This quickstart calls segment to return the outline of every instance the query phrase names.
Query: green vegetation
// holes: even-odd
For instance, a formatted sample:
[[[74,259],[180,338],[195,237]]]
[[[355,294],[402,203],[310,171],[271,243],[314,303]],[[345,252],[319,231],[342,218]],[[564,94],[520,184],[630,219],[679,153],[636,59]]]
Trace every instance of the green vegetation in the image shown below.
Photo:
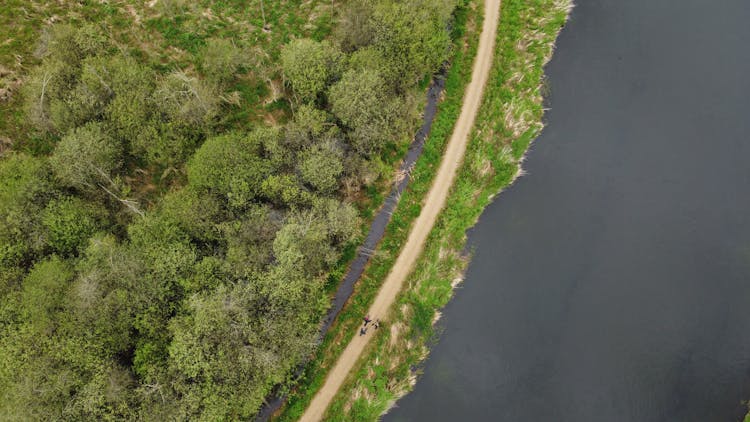
[[[343,54],[327,41],[318,42],[310,39],[300,39],[292,42],[282,50],[281,61],[285,77],[301,101],[307,102],[316,100],[330,82],[338,78],[342,67]]]
[[[380,286],[394,262],[407,237],[410,224],[421,212],[421,201],[429,189],[433,175],[437,170],[445,146],[452,133],[453,127],[460,113],[464,90],[470,79],[472,65],[476,52],[478,37],[482,27],[481,4],[475,1],[463,0],[455,10],[452,38],[454,45],[450,68],[446,77],[444,95],[421,157],[417,162],[410,183],[389,223],[384,237],[364,274],[358,283],[350,300],[339,315],[318,349],[314,358],[306,367],[298,388],[291,392],[288,402],[279,419],[285,421],[297,420],[325,379],[327,369],[332,366],[361,323],[361,316],[366,313]]]
[[[434,337],[433,325],[437,311],[449,301],[455,283],[467,263],[461,255],[465,242],[465,231],[474,224],[482,211],[496,193],[513,181],[519,171],[521,160],[530,142],[541,131],[543,67],[551,55],[554,40],[565,22],[570,5],[569,1],[539,0],[533,1],[503,0],[494,66],[463,166],[447,204],[427,242],[427,246],[410,279],[409,287],[403,292],[394,308],[396,312],[389,321],[390,329],[383,331],[335,400],[329,411],[329,420],[371,420],[387,409],[392,400],[410,389],[415,375],[411,369],[425,358],[427,344]],[[413,201],[404,196],[402,204],[406,207]]]
[[[262,1],[256,0],[248,2],[203,0],[199,1],[173,0],[144,1],[126,0],[115,2],[53,2],[38,0],[10,0],[3,3],[0,15],[0,31],[4,41],[0,47],[0,150],[11,144],[31,148],[26,116],[21,112],[19,92],[24,84],[25,74],[38,63],[45,44],[36,42],[41,36],[48,39],[58,25],[82,26],[94,22],[96,30],[123,54],[164,73],[177,69],[197,69],[215,82],[224,82],[227,94],[224,98],[242,107],[224,111],[223,123],[240,126],[266,121],[284,121],[284,113],[280,113],[277,101],[286,102],[280,90],[280,77],[277,60],[282,46],[294,38],[309,37],[319,40],[327,36],[332,28],[331,12],[342,9],[342,2],[323,0],[279,0],[267,3],[261,14]],[[216,69],[216,65],[225,67],[238,66],[237,78],[228,78],[227,72]]]
[[[493,70],[458,180],[417,265],[388,320],[357,365],[328,410],[326,420],[376,420],[396,399],[410,390],[416,375],[412,370],[426,357],[428,344],[435,336],[433,325],[438,311],[451,297],[453,287],[467,264],[461,254],[465,243],[465,231],[475,223],[481,212],[495,194],[514,180],[519,171],[521,160],[530,142],[541,131],[543,66],[550,57],[553,43],[566,18],[571,2],[551,0],[503,0]],[[457,55],[448,82],[447,98],[423,156],[418,161],[410,188],[403,196],[378,252],[357,289],[352,300],[330,332],[312,364],[308,365],[304,386],[291,399],[282,420],[292,420],[302,411],[324,379],[326,369],[331,367],[361,320],[361,316],[368,308],[406,238],[410,224],[419,213],[421,200],[428,190],[441,156],[441,150],[456,118],[475,46],[473,39],[480,24],[470,12],[467,28],[470,35],[466,55]],[[479,4],[468,10],[480,10]]]
[[[275,385],[292,386],[291,371],[314,351],[318,325],[328,304],[328,282],[346,262],[364,226],[360,216],[369,216],[416,126],[421,84],[451,53],[445,29],[454,8],[453,1],[353,1],[347,7],[329,2],[193,2],[161,0],[157,2],[81,3],[11,2],[0,14],[0,20],[24,66],[3,62],[25,77],[0,104],[2,111],[0,158],[0,414],[10,419],[236,420],[250,418]],[[341,8],[342,24],[331,39],[323,39],[332,28],[331,9]],[[364,24],[349,35],[343,21],[357,17]],[[29,41],[40,38],[35,50],[15,42],[15,36]],[[12,12],[25,17],[14,24]]]

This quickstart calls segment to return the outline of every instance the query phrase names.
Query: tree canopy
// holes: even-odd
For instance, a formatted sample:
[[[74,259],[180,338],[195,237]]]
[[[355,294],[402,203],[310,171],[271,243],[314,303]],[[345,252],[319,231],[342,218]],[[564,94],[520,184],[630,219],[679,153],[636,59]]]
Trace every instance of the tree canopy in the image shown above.
[[[320,42],[308,39],[297,39],[286,45],[282,52],[281,59],[281,64],[286,78],[295,92],[299,95],[302,101],[314,101],[319,94],[323,91],[327,84],[337,76],[342,63],[342,54],[332,45],[327,41]]]
[[[343,251],[359,239],[362,226],[358,211],[376,204],[380,187],[388,185],[396,159],[391,152],[402,149],[417,123],[419,82],[439,68],[449,51],[446,29],[453,1],[403,0],[352,1],[340,7],[335,37],[309,39],[292,32],[281,37],[288,44],[274,54],[249,48],[242,35],[230,39],[217,27],[203,37],[173,29],[181,24],[182,14],[167,13],[147,22],[185,47],[153,52],[130,48],[95,24],[48,25],[37,48],[37,65],[30,66],[19,101],[29,138],[0,153],[0,415],[15,420],[249,420],[276,384],[290,385],[292,372],[314,349],[321,318],[329,303],[326,287],[330,272],[341,263]],[[246,110],[263,111],[256,117]],[[170,4],[158,6],[168,13]]]
[[[188,174],[191,185],[197,190],[220,195],[232,206],[241,208],[254,199],[260,192],[263,181],[271,174],[272,169],[270,161],[262,157],[264,138],[277,136],[273,131],[263,130],[258,130],[249,134],[231,134],[210,138],[199,149],[188,164]]]
[[[96,190],[98,184],[106,183],[117,169],[122,165],[122,151],[118,144],[105,132],[100,123],[91,123],[74,129],[61,139],[50,158],[50,164],[55,174],[63,185],[83,190]]]

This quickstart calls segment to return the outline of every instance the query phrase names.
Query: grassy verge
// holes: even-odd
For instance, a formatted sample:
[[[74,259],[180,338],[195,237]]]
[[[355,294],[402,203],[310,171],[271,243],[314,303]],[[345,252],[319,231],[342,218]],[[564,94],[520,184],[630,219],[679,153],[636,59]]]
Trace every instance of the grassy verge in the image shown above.
[[[550,57],[556,36],[565,22],[570,5],[570,0],[503,0],[494,64],[483,102],[463,165],[448,202],[426,244],[426,248],[389,318],[386,327],[372,342],[366,354],[360,360],[329,409],[326,420],[375,420],[398,397],[406,393],[413,385],[416,375],[415,367],[426,357],[428,343],[434,339],[434,325],[440,310],[449,300],[467,262],[461,253],[466,241],[465,231],[475,223],[482,211],[496,193],[511,183],[519,173],[522,158],[530,143],[542,129],[542,98],[543,68]],[[391,249],[394,243],[405,237],[411,217],[419,212],[419,201],[425,193],[440,156],[425,154],[416,169],[414,189],[405,194],[394,217],[395,236],[390,231],[381,249],[387,252],[387,260],[392,260],[398,248]],[[391,266],[380,267],[376,264],[362,285],[365,294],[358,293],[351,307],[358,309],[354,314],[348,313],[343,318],[353,318],[358,325],[362,311],[371,299],[369,288],[375,290]],[[310,370],[324,373],[332,360],[319,360],[313,363],[324,366]],[[336,344],[327,346],[335,351],[349,339],[340,336]],[[318,375],[310,383],[313,391],[322,381],[322,375]],[[353,324],[345,321],[340,324],[352,332]]]
[[[290,393],[288,402],[278,420],[291,421],[298,419],[324,381],[328,370],[336,360],[354,333],[354,329],[361,321],[361,317],[368,308],[406,240],[410,225],[420,213],[422,199],[426,194],[439,164],[445,146],[460,112],[463,94],[471,76],[471,67],[476,51],[478,36],[482,24],[481,19],[482,3],[478,0],[462,0],[456,12],[453,28],[454,52],[446,79],[444,95],[423,152],[414,169],[408,191],[401,199],[376,254],[357,285],[351,299],[339,316],[306,369],[295,391]]]

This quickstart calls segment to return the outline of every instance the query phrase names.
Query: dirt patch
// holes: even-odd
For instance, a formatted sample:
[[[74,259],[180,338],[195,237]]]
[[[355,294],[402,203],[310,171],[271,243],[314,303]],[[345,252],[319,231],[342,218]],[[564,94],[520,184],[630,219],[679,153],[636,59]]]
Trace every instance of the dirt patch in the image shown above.
[[[125,6],[127,12],[132,16],[135,23],[135,24],[140,25],[141,21],[141,17],[138,14],[133,6],[134,5],[129,4]]]
[[[0,102],[7,101],[12,97],[14,92],[18,91],[22,83],[21,78],[13,71],[1,65],[0,66]]]
[[[0,158],[4,155],[6,151],[10,151],[13,143],[11,139],[7,137],[0,136]]]

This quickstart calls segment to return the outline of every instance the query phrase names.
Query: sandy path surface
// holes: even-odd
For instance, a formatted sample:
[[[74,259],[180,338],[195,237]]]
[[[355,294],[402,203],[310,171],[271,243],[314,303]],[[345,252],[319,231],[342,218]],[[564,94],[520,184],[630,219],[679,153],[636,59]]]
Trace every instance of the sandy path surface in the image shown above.
[[[492,66],[496,33],[499,17],[500,0],[485,0],[484,22],[472,73],[472,78],[466,90],[461,113],[455,127],[433,185],[428,193],[421,212],[413,226],[406,243],[369,310],[369,315],[387,322],[387,313],[421,252],[425,241],[436,221],[438,215],[444,206],[458,169],[462,161],[482,98],[483,91]],[[370,329],[367,335],[363,336],[356,335],[347,346],[328,375],[323,386],[316,394],[300,421],[320,421],[330,403],[371,338],[378,332]]]

